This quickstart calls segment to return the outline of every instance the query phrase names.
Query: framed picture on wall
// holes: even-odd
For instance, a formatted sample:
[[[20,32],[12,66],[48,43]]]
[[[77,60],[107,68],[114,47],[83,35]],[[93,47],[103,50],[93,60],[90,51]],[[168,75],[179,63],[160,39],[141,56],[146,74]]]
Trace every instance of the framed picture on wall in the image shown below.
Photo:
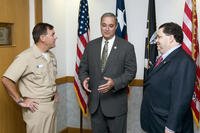
[[[0,23],[0,46],[5,45],[12,45],[12,40],[11,33],[12,29],[10,28],[12,28],[12,24],[8,23]]]

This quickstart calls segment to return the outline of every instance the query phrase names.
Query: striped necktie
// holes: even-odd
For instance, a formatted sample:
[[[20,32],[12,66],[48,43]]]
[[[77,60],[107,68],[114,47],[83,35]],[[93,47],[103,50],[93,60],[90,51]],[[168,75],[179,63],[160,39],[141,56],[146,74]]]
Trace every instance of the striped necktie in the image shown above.
[[[107,59],[108,53],[108,43],[110,42],[106,41],[105,42],[102,54],[101,61],[101,71],[103,71],[105,67]]]
[[[162,56],[161,56],[157,59],[156,63],[154,67],[157,67],[163,60]]]

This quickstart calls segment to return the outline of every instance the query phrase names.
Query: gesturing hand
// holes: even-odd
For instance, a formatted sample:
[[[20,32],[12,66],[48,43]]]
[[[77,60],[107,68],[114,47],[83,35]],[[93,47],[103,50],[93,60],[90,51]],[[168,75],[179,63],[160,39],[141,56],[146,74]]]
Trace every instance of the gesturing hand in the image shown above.
[[[98,87],[98,91],[101,93],[105,93],[109,91],[109,90],[113,88],[114,84],[114,82],[111,78],[105,77],[104,76],[105,81],[106,79],[107,81],[105,84],[101,85]]]
[[[88,83],[90,78],[89,77],[85,78],[85,80],[83,81],[83,85],[84,89],[88,92],[92,92],[91,91],[88,87],[89,87]]]

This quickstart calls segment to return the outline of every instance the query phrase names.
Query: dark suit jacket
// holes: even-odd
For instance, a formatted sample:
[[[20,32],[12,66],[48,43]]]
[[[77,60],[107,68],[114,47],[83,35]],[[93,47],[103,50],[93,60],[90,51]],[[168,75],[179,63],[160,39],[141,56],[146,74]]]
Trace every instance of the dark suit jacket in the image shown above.
[[[190,106],[191,101],[194,90],[195,76],[195,64],[190,56],[188,56],[182,48],[178,48],[167,56],[165,60],[157,67],[152,70],[146,80],[144,86],[144,92],[141,109],[141,127],[149,133],[164,133],[165,126],[177,133],[193,133],[193,124],[192,115],[191,111]]]
[[[107,59],[106,65],[104,70],[102,73],[100,67],[101,49],[102,37],[96,39],[88,43],[87,47],[86,47],[82,58],[80,63],[79,70],[79,79],[80,79],[82,83],[83,81],[86,77],[90,77],[89,83],[89,87],[92,91],[89,95],[89,102],[88,104],[90,113],[94,113],[99,105],[100,105],[102,110],[105,115],[110,117],[115,116],[116,116],[127,113],[127,89],[128,83],[132,81],[136,74],[136,58],[134,48],[134,46],[128,42],[116,36],[115,39],[112,49]],[[108,92],[104,94],[100,94],[97,89],[98,89],[98,86],[105,83],[103,77],[108,77],[113,79],[115,84],[113,88]]]

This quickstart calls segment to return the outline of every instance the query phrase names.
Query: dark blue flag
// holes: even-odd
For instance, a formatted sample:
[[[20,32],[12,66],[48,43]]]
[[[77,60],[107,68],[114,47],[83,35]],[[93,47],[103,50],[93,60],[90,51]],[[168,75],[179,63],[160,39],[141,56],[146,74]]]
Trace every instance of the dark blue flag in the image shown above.
[[[145,43],[146,43],[145,46],[145,57],[144,74],[144,82],[146,78],[147,77],[149,72],[152,70],[156,60],[156,58],[158,54],[156,42],[155,43],[156,37],[156,21],[155,4],[155,0],[149,0],[148,10],[147,25],[146,27],[148,32],[147,35]]]

